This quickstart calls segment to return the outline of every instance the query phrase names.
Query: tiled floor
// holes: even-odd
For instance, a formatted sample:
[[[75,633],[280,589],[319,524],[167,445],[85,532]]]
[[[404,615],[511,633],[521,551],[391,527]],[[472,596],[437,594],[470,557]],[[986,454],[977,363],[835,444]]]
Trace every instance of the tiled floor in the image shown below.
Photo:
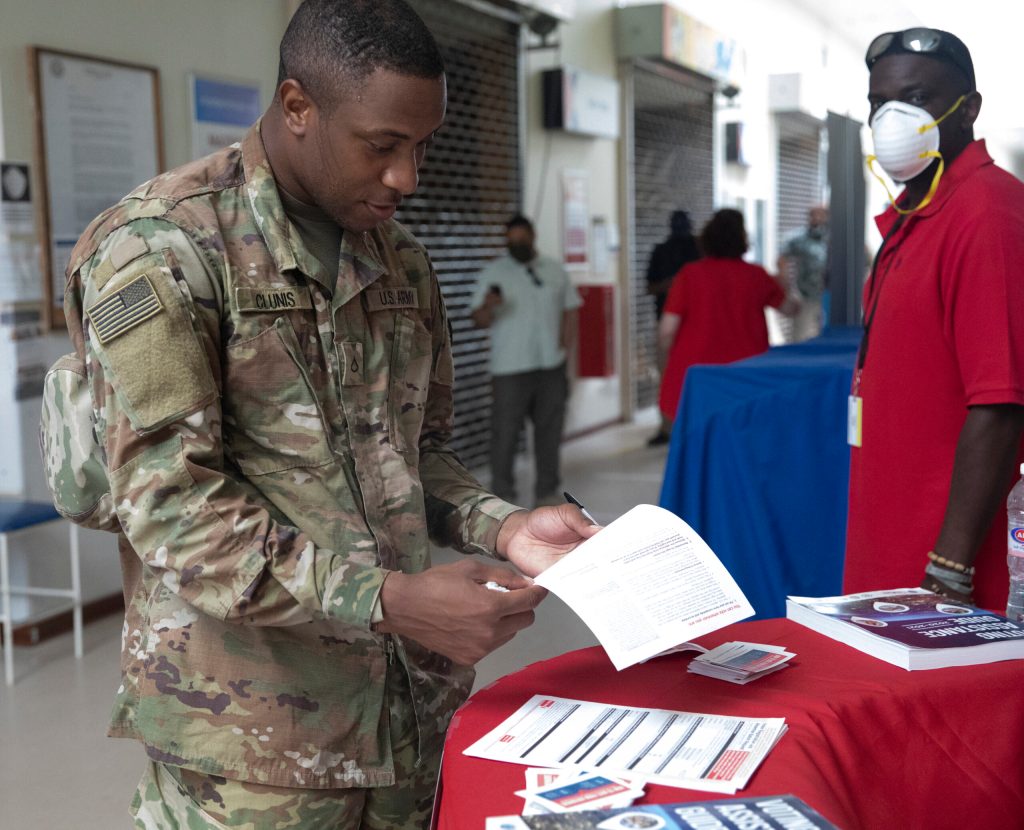
[[[78,830],[110,830],[131,827],[126,808],[144,763],[143,751],[133,742],[105,738],[105,729],[117,680],[121,621],[112,616],[85,627],[85,657],[78,662],[73,658],[70,634],[35,647],[16,649],[17,684],[11,688],[0,686],[0,827],[4,830],[74,828]],[[633,424],[612,428],[568,443],[563,450],[563,482],[600,522],[608,522],[637,503],[657,503],[665,452],[644,446],[655,422],[648,416]],[[549,596],[538,610],[536,624],[478,665],[477,688],[525,665],[569,650],[595,644],[592,634],[555,596]],[[529,469],[523,464],[520,492],[531,492]],[[459,555],[447,551],[436,554],[435,562],[451,561]]]

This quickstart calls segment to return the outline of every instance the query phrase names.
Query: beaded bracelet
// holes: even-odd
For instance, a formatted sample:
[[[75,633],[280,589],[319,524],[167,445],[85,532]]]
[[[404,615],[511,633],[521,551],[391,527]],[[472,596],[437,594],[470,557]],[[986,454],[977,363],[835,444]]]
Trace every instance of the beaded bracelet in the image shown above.
[[[944,586],[959,593],[969,595],[973,593],[974,587],[973,580],[969,577],[939,566],[929,562],[925,569],[925,573]]]
[[[929,551],[927,555],[929,559],[937,564],[957,571],[967,575],[972,575],[976,572],[974,566],[968,566],[961,563],[950,560],[938,554],[934,551]]]
[[[973,584],[973,576],[940,566],[933,562],[928,561],[925,570],[928,573],[946,580],[963,584]]]

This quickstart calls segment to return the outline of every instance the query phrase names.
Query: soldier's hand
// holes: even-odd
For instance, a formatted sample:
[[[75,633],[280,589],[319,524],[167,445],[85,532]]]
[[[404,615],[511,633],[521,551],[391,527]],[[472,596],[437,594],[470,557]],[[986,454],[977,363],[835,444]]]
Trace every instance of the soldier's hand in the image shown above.
[[[381,604],[384,617],[377,630],[409,638],[459,664],[472,665],[514,637],[518,631],[531,625],[534,619],[534,609],[547,594],[546,590],[508,569],[467,559],[453,564],[437,566],[418,574],[393,573],[388,576],[381,592]],[[495,591],[484,586],[489,580],[508,588],[507,592]]]
[[[497,545],[498,552],[503,555],[523,573],[531,577],[538,575],[585,540],[600,531],[601,527],[588,521],[578,508],[569,504],[550,507],[542,507],[529,512],[523,511],[509,515],[500,529]]]

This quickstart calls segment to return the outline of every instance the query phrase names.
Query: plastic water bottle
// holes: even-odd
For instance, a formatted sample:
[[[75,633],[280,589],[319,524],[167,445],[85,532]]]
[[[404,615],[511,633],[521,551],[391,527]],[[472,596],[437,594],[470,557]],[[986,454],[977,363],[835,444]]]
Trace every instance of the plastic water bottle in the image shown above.
[[[1008,566],[1010,582],[1006,615],[1011,620],[1024,621],[1024,463],[1020,467],[1021,477],[1010,492],[1007,502],[1008,524]]]

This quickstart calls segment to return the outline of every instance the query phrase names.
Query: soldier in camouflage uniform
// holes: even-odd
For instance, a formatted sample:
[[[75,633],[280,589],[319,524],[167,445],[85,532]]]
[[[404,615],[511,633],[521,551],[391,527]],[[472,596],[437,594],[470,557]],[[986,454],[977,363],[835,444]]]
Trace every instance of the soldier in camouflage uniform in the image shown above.
[[[402,0],[306,0],[282,40],[282,73],[273,105],[242,143],[146,182],[91,223],[72,254],[64,307],[76,352],[57,363],[48,378],[41,439],[54,500],[71,519],[118,533],[126,603],[121,672],[110,735],[140,739],[151,760],[132,805],[137,827],[389,828],[426,826],[447,722],[470,689],[473,663],[530,624],[544,591],[514,571],[472,559],[431,569],[428,540],[511,561],[528,578],[597,530],[569,505],[527,513],[485,492],[446,445],[452,429],[452,362],[446,314],[436,277],[422,246],[391,217],[402,196],[414,192],[426,145],[443,120],[446,100],[443,65],[429,32]],[[504,594],[483,587],[489,579],[513,589]]]

